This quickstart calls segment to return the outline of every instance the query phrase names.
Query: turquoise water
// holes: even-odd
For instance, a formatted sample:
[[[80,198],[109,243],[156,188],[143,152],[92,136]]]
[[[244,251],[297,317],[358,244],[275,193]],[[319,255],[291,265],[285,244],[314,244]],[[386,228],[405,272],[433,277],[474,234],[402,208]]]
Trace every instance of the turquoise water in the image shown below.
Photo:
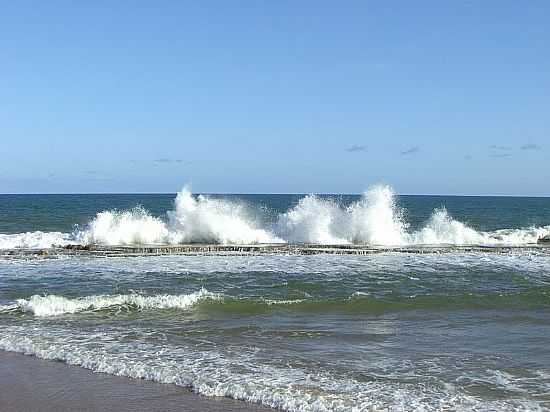
[[[215,196],[215,202],[182,196],[174,203],[175,195],[96,195],[0,196],[0,241],[10,249],[85,241],[114,243],[137,239],[167,241],[205,239],[215,242],[271,238],[287,241],[302,238],[361,243],[367,239],[410,244],[426,240],[445,240],[450,253],[407,254],[394,252],[363,256],[235,255],[155,256],[108,258],[58,255],[48,258],[0,253],[0,348],[58,360],[97,371],[187,386],[206,396],[227,396],[291,411],[446,410],[550,410],[550,253],[543,249],[517,249],[504,253],[467,253],[452,249],[452,243],[517,244],[525,247],[547,232],[550,221],[550,198],[387,197],[385,191],[362,197],[345,196],[309,198],[299,195]]]

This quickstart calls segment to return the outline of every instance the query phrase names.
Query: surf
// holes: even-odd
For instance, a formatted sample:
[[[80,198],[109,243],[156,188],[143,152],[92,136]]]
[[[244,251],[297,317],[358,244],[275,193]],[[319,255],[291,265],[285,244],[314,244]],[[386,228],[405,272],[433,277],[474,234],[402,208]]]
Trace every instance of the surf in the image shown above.
[[[452,217],[444,206],[434,209],[427,221],[414,231],[406,219],[407,211],[400,206],[394,190],[389,185],[374,185],[364,192],[359,199],[349,204],[344,204],[332,198],[327,198],[312,194],[304,196],[294,205],[271,220],[268,215],[271,211],[260,208],[242,201],[201,195],[193,195],[189,187],[184,187],[175,197],[173,210],[168,211],[164,217],[154,216],[140,205],[128,210],[109,210],[101,211],[83,227],[78,227],[71,233],[37,231],[15,234],[0,234],[0,249],[36,249],[73,244],[93,244],[109,246],[145,244],[160,244],[171,245],[197,243],[232,245],[279,243],[305,243],[331,245],[411,246],[418,245],[473,245],[486,246],[525,245],[537,243],[538,239],[550,235],[550,225],[537,227],[506,228],[493,231],[480,231]]]
[[[0,305],[0,313],[18,311],[22,313],[30,313],[37,317],[51,317],[84,312],[97,311],[115,308],[121,310],[152,310],[165,309],[188,310],[203,300],[218,300],[222,297],[203,288],[197,291],[188,294],[174,295],[142,295],[137,293],[124,295],[98,295],[72,298],[56,295],[34,295],[26,299],[18,299],[14,304]]]

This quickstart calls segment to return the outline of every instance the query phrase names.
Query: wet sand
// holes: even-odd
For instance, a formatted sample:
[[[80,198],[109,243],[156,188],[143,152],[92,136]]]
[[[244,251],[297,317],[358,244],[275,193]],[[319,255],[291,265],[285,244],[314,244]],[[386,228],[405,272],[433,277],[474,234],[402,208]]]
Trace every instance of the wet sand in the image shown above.
[[[191,412],[206,411],[228,412],[241,411],[267,412],[274,410],[259,406],[226,398],[211,398],[198,395],[185,388],[146,381],[95,373],[79,367],[67,365],[61,362],[49,361],[16,353],[0,351],[0,408],[1,412],[52,411],[187,411]]]

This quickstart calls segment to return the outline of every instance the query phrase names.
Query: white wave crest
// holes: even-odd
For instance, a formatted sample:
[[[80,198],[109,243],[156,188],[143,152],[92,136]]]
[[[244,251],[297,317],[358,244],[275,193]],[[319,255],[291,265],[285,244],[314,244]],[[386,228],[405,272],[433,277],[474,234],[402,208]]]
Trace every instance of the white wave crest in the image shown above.
[[[56,232],[34,232],[6,235],[0,234],[0,249],[29,248],[47,248],[54,245],[61,246],[71,243],[112,245],[201,243],[242,244],[272,243],[359,244],[387,246],[428,245],[521,245],[536,243],[539,238],[550,235],[550,226],[525,228],[503,229],[490,232],[479,231],[451,217],[445,208],[435,209],[423,228],[410,232],[404,218],[403,210],[397,206],[393,190],[387,185],[376,185],[367,190],[359,200],[348,206],[343,206],[332,200],[313,195],[305,196],[292,208],[278,216],[273,230],[262,226],[244,203],[202,196],[194,197],[187,187],[176,195],[174,211],[168,211],[166,221],[152,215],[141,207],[125,211],[102,211],[83,229],[72,234]]]
[[[460,222],[455,220],[450,216],[445,208],[435,209],[426,225],[418,231],[408,236],[408,243],[417,244],[485,244],[489,237],[471,228]]]
[[[364,193],[360,201],[351,205],[348,209],[351,220],[351,230],[353,243],[360,243],[386,245],[401,245],[405,243],[405,233],[406,225],[402,220],[402,211],[396,206],[394,193],[390,186],[383,185],[378,185],[373,187]]]
[[[50,232],[34,231],[36,232],[31,232],[12,234],[0,234],[0,249],[16,249],[20,248],[31,249],[38,249],[49,248],[53,246],[64,246],[71,242],[72,238],[70,234],[58,232]]]
[[[55,295],[45,295],[47,296],[34,295],[28,299],[20,299],[14,304],[0,306],[0,312],[19,310],[23,312],[29,312],[38,317],[44,317],[57,316],[65,314],[72,314],[84,311],[89,311],[100,310],[115,307],[135,307],[140,310],[151,309],[179,309],[184,310],[192,307],[201,301],[208,299],[217,300],[221,299],[220,295],[209,292],[204,288],[190,294],[174,295],[158,295],[148,296],[136,294],[120,295],[101,295],[82,297],[73,299]]]
[[[387,185],[378,185],[371,188],[363,194],[360,200],[345,208],[340,206],[334,202],[311,195],[301,199],[297,205],[279,217],[278,228],[284,238],[290,242],[302,242],[320,244],[362,244],[386,246],[425,245],[520,245],[536,243],[539,238],[550,234],[550,226],[522,229],[504,229],[491,232],[478,231],[451,217],[445,208],[435,209],[425,225],[417,231],[407,232],[408,225],[403,218],[404,213],[396,204],[394,191]]]
[[[185,188],[175,197],[175,210],[168,212],[168,222],[152,216],[142,208],[138,207],[128,211],[107,211],[99,213],[86,229],[77,236],[81,243],[96,243],[108,245],[146,244],[162,243],[167,244],[190,243],[250,244],[257,243],[277,243],[284,242],[268,231],[257,227],[243,205],[226,200],[214,199],[203,196],[193,197],[189,189]]]
[[[346,220],[345,212],[335,203],[329,200],[324,200],[312,194],[301,199],[297,205],[287,212],[279,216],[278,225],[278,230],[287,241],[294,242],[329,244],[345,244],[350,242],[347,236],[347,231],[348,223]]]
[[[109,245],[144,244],[163,243],[167,243],[169,239],[169,231],[165,224],[161,219],[151,216],[147,211],[140,207],[135,208],[127,211],[105,211],[98,213],[95,219],[88,225],[87,229],[78,233],[77,238],[81,243],[88,244],[95,243]]]
[[[279,243],[283,241],[266,230],[256,227],[253,220],[247,213],[246,209],[243,205],[225,200],[209,198],[201,195],[195,199],[188,188],[184,188],[177,196],[175,202],[175,210],[168,212],[169,223],[168,221],[170,243],[202,242],[207,243],[238,244],[265,243]]]
[[[407,244],[440,244],[463,245],[483,245],[490,246],[535,244],[539,238],[550,234],[550,226],[536,228],[518,229],[503,229],[489,232],[479,231],[469,227],[465,224],[454,219],[450,216],[445,208],[441,208],[435,210],[426,225],[418,231],[411,234],[407,235]]]
[[[300,200],[297,206],[280,216],[278,224],[279,229],[286,235],[286,239],[293,242],[302,242],[322,244],[348,244],[352,243],[384,245],[401,245],[405,243],[405,230],[406,226],[402,221],[402,214],[395,204],[393,191],[389,186],[377,185],[365,192],[359,201],[352,204],[345,209],[331,200],[327,200],[311,195]]]
[[[400,245],[404,243],[404,231],[406,227],[401,218],[402,213],[395,204],[393,191],[389,186],[377,185],[365,192],[359,201],[352,204],[346,208],[340,206],[332,200],[326,200],[313,195],[306,196],[293,208],[279,217],[278,227],[288,241],[324,244],[344,244],[355,243],[385,245]]]

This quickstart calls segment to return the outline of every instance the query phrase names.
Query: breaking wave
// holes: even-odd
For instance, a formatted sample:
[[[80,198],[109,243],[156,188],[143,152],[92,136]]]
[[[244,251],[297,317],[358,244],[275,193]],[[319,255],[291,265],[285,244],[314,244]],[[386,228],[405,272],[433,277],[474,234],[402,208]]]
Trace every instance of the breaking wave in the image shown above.
[[[195,199],[186,187],[177,196],[175,202],[175,211],[168,211],[168,225],[170,229],[170,243],[209,242],[228,244],[265,243],[280,243],[284,241],[269,231],[258,227],[256,223],[244,205],[226,200],[214,199],[200,195]]]
[[[461,222],[454,219],[450,216],[445,208],[435,209],[426,225],[417,232],[405,236],[408,244],[440,244],[463,245],[517,245],[537,243],[538,239],[550,234],[550,226],[536,228],[522,229],[503,229],[490,232],[477,231]]]
[[[64,246],[70,243],[74,243],[75,239],[71,234],[58,232],[48,232],[37,231],[33,232],[29,232],[13,234],[0,234],[0,249],[14,249],[18,248],[33,249],[38,249],[49,248],[53,246]]]
[[[345,208],[330,200],[325,200],[311,194],[300,200],[297,206],[280,216],[278,224],[279,230],[286,235],[285,239],[291,242],[301,242],[325,244],[362,244],[385,245],[400,245],[407,244],[406,225],[402,218],[402,211],[396,207],[394,193],[389,186],[378,185],[365,192],[359,201]]]
[[[550,287],[541,287],[506,293],[501,292],[482,294],[465,293],[461,294],[398,296],[377,296],[362,292],[356,292],[347,297],[290,299],[285,297],[275,299],[226,296],[210,292],[203,288],[190,294],[174,295],[154,295],[150,296],[137,294],[119,295],[101,295],[72,298],[55,295],[34,295],[27,299],[18,299],[15,303],[0,305],[0,313],[30,313],[37,317],[52,317],[70,314],[108,310],[126,311],[157,310],[198,310],[202,313],[214,316],[232,314],[262,314],[283,309],[287,312],[318,313],[344,312],[351,313],[375,313],[396,312],[405,310],[491,309],[510,308],[538,308],[550,306]]]
[[[184,310],[192,308],[195,304],[208,299],[213,300],[222,299],[219,295],[209,292],[204,288],[190,294],[174,295],[157,295],[149,296],[136,294],[120,295],[102,295],[82,297],[72,299],[56,295],[34,295],[28,299],[18,299],[15,304],[5,305],[0,305],[0,313],[5,312],[20,311],[26,313],[31,313],[35,316],[40,317],[46,317],[77,313],[87,311],[94,311],[108,309],[112,308],[129,309],[133,308],[138,310],[155,309],[177,309]]]
[[[0,336],[0,350],[23,353],[43,359],[60,361],[97,372],[187,387],[194,392],[205,396],[233,398],[289,412],[345,411],[404,410],[432,411],[439,410],[455,410],[459,411],[480,410],[518,411],[541,410],[542,401],[533,396],[527,399],[503,399],[483,400],[459,390],[453,385],[439,385],[437,381],[419,385],[406,382],[400,382],[393,378],[383,379],[377,377],[366,379],[349,378],[333,373],[290,366],[282,367],[276,364],[257,363],[246,348],[221,353],[214,350],[199,351],[188,347],[182,348],[167,344],[162,346],[147,342],[137,348],[121,339],[97,339],[97,345],[87,345],[83,343],[90,340],[90,334],[57,328],[52,332],[39,328],[13,326],[6,328]],[[499,375],[501,379],[511,375]],[[143,356],[152,353],[156,356]]]
[[[280,243],[349,244],[362,244],[386,246],[427,245],[519,245],[536,243],[539,238],[550,235],[550,226],[499,230],[488,232],[478,231],[451,217],[445,208],[435,209],[423,227],[415,231],[410,231],[402,209],[396,204],[395,195],[390,186],[378,185],[366,191],[359,200],[346,207],[332,200],[313,195],[305,196],[293,207],[277,217],[272,225],[261,224],[246,204],[224,199],[217,199],[201,195],[194,197],[189,189],[185,188],[176,196],[174,210],[168,212],[166,220],[153,216],[141,207],[123,211],[114,210],[101,212],[85,227],[72,233],[48,232],[32,232],[8,235],[0,234],[0,249],[31,248],[43,248],[66,245],[70,243],[111,245],[205,243],[232,244]]]
[[[106,211],[99,213],[86,229],[77,236],[78,240],[85,244],[96,243],[108,245],[143,244],[213,243],[230,244],[279,243],[283,241],[268,231],[257,227],[244,205],[232,201],[209,198],[201,195],[194,199],[189,189],[185,188],[175,197],[175,210],[168,212],[168,222],[152,216],[140,206],[128,211]]]
[[[343,207],[331,200],[326,200],[314,195],[306,196],[293,208],[279,217],[277,229],[288,242],[301,242],[323,244],[363,244],[387,246],[426,245],[518,245],[536,243],[539,238],[550,234],[550,226],[524,229],[505,229],[489,232],[478,231],[451,217],[445,208],[435,209],[426,224],[419,231],[408,232],[409,225],[404,221],[404,212],[396,205],[394,192],[389,186],[379,185],[371,188],[362,195],[361,199],[347,207]]]
[[[76,239],[83,244],[95,244],[114,245],[137,244],[168,243],[169,235],[169,231],[166,225],[161,219],[151,216],[148,211],[139,206],[133,209],[125,211],[104,211],[97,214],[96,218],[91,221],[86,230],[76,233]]]

